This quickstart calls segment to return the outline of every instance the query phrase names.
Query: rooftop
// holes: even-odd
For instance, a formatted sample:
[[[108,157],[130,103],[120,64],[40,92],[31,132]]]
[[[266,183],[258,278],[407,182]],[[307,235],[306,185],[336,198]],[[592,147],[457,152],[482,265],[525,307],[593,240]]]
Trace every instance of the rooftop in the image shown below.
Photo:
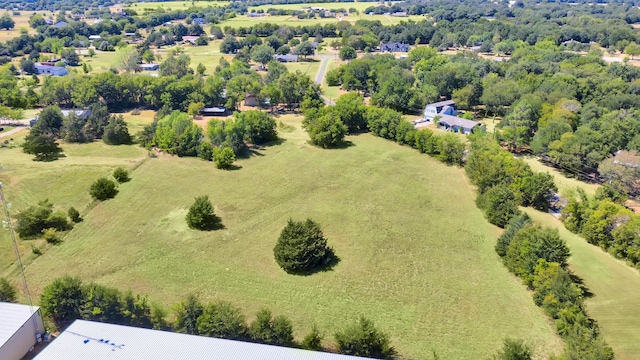
[[[19,304],[0,302],[0,347],[4,346],[15,333],[31,318],[32,314],[38,311],[39,307],[35,306],[31,307],[31,306]]]
[[[432,106],[439,107],[450,106],[455,104],[455,101],[451,100],[446,100],[444,101],[437,102],[435,103],[429,104],[426,106]]]
[[[454,116],[448,115],[437,115],[441,117],[438,121],[440,124],[440,122],[445,123],[451,126],[457,125],[467,129],[470,129],[476,126],[480,125],[480,123],[472,120],[469,120]]]
[[[197,360],[201,359],[252,360],[262,359],[277,360],[350,360],[363,359],[357,357],[252,343],[161,331],[80,320],[76,320],[37,356],[35,360],[89,359],[96,360],[104,359],[131,360],[151,359],[155,360],[170,359],[184,359]]]

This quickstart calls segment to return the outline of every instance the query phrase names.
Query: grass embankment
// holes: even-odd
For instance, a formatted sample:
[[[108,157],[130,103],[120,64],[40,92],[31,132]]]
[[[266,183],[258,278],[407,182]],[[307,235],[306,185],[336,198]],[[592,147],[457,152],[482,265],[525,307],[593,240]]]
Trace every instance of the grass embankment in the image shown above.
[[[59,246],[52,247],[28,265],[27,278],[36,297],[53,278],[68,274],[104,284],[148,294],[151,300],[169,306],[193,291],[204,300],[223,299],[239,305],[248,316],[265,306],[292,319],[298,338],[308,332],[313,322],[330,335],[363,314],[373,319],[379,327],[389,333],[400,354],[413,358],[427,358],[434,350],[443,359],[483,358],[499,347],[504,336],[525,338],[542,357],[562,347],[552,328],[518,280],[507,272],[493,251],[497,231],[488,225],[474,203],[474,193],[460,168],[447,167],[413,150],[367,134],[349,138],[354,145],[341,150],[323,150],[307,145],[307,137],[300,125],[300,118],[285,115],[280,120],[296,129],[282,134],[283,144],[260,150],[251,158],[238,161],[239,171],[222,171],[199,159],[162,156],[148,160],[134,170],[131,182],[122,185],[116,198],[96,205]],[[10,182],[6,195],[15,202],[14,212],[45,197],[65,208],[71,205],[82,210],[89,204],[88,186],[96,177],[109,174],[115,166],[135,166],[147,152],[135,146],[107,147],[99,143],[64,147],[67,157],[52,163],[35,163],[18,149],[0,151],[0,163],[12,165],[0,173],[0,180]],[[320,223],[341,261],[333,270],[306,277],[287,275],[273,260],[273,247],[281,229],[291,217],[298,219],[309,217]],[[213,233],[188,230],[184,217],[195,196],[209,194],[226,228]],[[10,254],[2,247],[3,271]],[[145,121],[142,115],[138,118],[139,126]]]

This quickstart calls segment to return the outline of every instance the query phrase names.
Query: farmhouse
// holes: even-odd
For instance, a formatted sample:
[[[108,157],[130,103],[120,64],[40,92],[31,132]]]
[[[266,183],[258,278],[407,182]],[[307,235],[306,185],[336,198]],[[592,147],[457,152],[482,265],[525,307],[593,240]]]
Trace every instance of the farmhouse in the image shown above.
[[[445,115],[441,115],[441,116],[437,123],[438,128],[449,131],[457,132],[466,134],[470,134],[474,129],[480,129],[482,125],[478,122],[457,117],[458,116]]]
[[[424,112],[424,118],[428,121],[432,121],[434,117],[440,115],[440,116],[444,115],[457,116],[457,111],[454,100],[447,100],[443,101],[426,105]]]
[[[193,24],[204,25],[206,23],[204,18],[196,17],[198,18],[193,18],[192,21]]]
[[[275,55],[275,60],[279,62],[298,62],[298,55]]]
[[[199,112],[203,115],[206,116],[227,116],[228,114],[228,110],[224,107],[211,107],[209,108],[204,108]]]
[[[44,333],[44,328],[40,312],[39,307],[12,303],[0,302],[0,359],[20,359],[25,356],[36,343],[41,341],[41,337]]]
[[[381,43],[380,46],[380,52],[384,53],[385,52],[408,52],[410,47],[410,45],[409,44],[397,43]]]
[[[76,320],[49,345],[36,356],[34,360],[89,359],[97,360],[106,359],[153,359],[157,360],[172,359],[190,359],[194,360],[215,359],[235,360],[260,359],[296,360],[300,359],[311,360],[355,360],[364,358],[357,357],[253,343],[184,334],[81,320]]]
[[[50,63],[35,63],[35,65],[34,66],[37,74],[41,74],[57,76],[63,76],[68,74],[68,70],[64,67],[59,67],[54,65]]]
[[[63,21],[61,21],[57,23],[53,26],[56,27],[60,28],[68,25],[69,24]]]
[[[187,43],[187,42],[192,44],[196,44],[197,39],[198,41],[199,36],[184,36],[183,35],[182,40],[183,43]]]

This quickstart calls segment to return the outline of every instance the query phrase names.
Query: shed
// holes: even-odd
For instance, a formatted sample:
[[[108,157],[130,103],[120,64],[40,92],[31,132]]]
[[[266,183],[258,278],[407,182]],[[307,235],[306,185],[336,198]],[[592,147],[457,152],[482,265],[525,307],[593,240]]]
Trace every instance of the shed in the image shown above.
[[[159,70],[159,64],[141,64],[140,67],[143,70],[150,71],[154,71]]]
[[[102,39],[101,38],[101,36],[99,35],[91,35],[87,38],[91,41],[98,40]]]
[[[201,114],[205,116],[227,116],[228,114],[228,110],[224,107],[210,107],[208,108],[204,108],[201,110]]]
[[[33,359],[38,360],[85,359],[98,360],[107,359],[130,360],[151,359],[156,360],[183,359],[198,360],[213,359],[236,360],[258,359],[289,360],[356,360],[365,358],[269,345],[199,336],[111,324],[80,320],[76,320],[51,343]]]
[[[275,55],[275,60],[279,62],[298,62],[298,55]]]
[[[258,106],[258,101],[255,95],[253,94],[246,94],[244,98],[244,105],[253,107]]]
[[[193,18],[192,21],[193,24],[203,25],[205,24],[205,20],[204,18],[196,17],[198,18]]]
[[[12,303],[0,302],[0,359],[7,360],[18,360],[25,356],[36,343],[39,336],[44,335],[44,328],[40,312],[38,307]]]

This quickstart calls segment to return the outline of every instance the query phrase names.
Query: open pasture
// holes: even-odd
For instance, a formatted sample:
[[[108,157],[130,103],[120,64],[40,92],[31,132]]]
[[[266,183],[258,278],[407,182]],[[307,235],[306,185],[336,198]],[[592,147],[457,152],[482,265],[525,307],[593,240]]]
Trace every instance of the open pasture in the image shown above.
[[[440,358],[453,359],[485,358],[498,348],[506,335],[527,339],[541,358],[561,349],[561,343],[541,310],[534,305],[524,286],[503,267],[493,249],[497,231],[488,224],[474,204],[474,193],[462,169],[446,166],[407,147],[366,134],[347,138],[353,146],[335,150],[322,150],[309,145],[298,116],[285,115],[277,119],[295,130],[281,133],[282,144],[256,150],[256,155],[237,161],[238,171],[222,171],[199,159],[164,156],[148,158],[145,150],[134,145],[110,147],[98,142],[87,145],[63,145],[66,157],[51,163],[35,163],[19,149],[0,149],[0,181],[7,182],[6,192],[15,212],[46,197],[65,210],[72,205],[80,210],[85,219],[65,237],[63,244],[49,248],[38,259],[29,254],[32,241],[19,242],[27,258],[27,278],[36,297],[53,278],[68,274],[99,283],[148,294],[151,301],[170,306],[192,291],[206,301],[223,298],[241,307],[250,317],[263,306],[292,318],[296,337],[300,339],[314,323],[329,336],[363,314],[389,333],[400,354],[412,358],[429,358],[434,350]],[[319,222],[341,261],[333,270],[304,277],[285,274],[273,260],[273,247],[281,229],[291,217],[298,219],[309,217]],[[195,196],[209,195],[226,228],[211,233],[188,230],[184,219],[187,208]],[[132,181],[121,185],[115,199],[92,205],[87,191],[90,183],[98,177],[108,175],[117,165],[133,169]],[[4,245],[0,248],[0,274],[18,282],[9,249]],[[134,129],[151,120],[151,112],[126,117]],[[1,232],[1,244],[7,244],[7,233]]]

